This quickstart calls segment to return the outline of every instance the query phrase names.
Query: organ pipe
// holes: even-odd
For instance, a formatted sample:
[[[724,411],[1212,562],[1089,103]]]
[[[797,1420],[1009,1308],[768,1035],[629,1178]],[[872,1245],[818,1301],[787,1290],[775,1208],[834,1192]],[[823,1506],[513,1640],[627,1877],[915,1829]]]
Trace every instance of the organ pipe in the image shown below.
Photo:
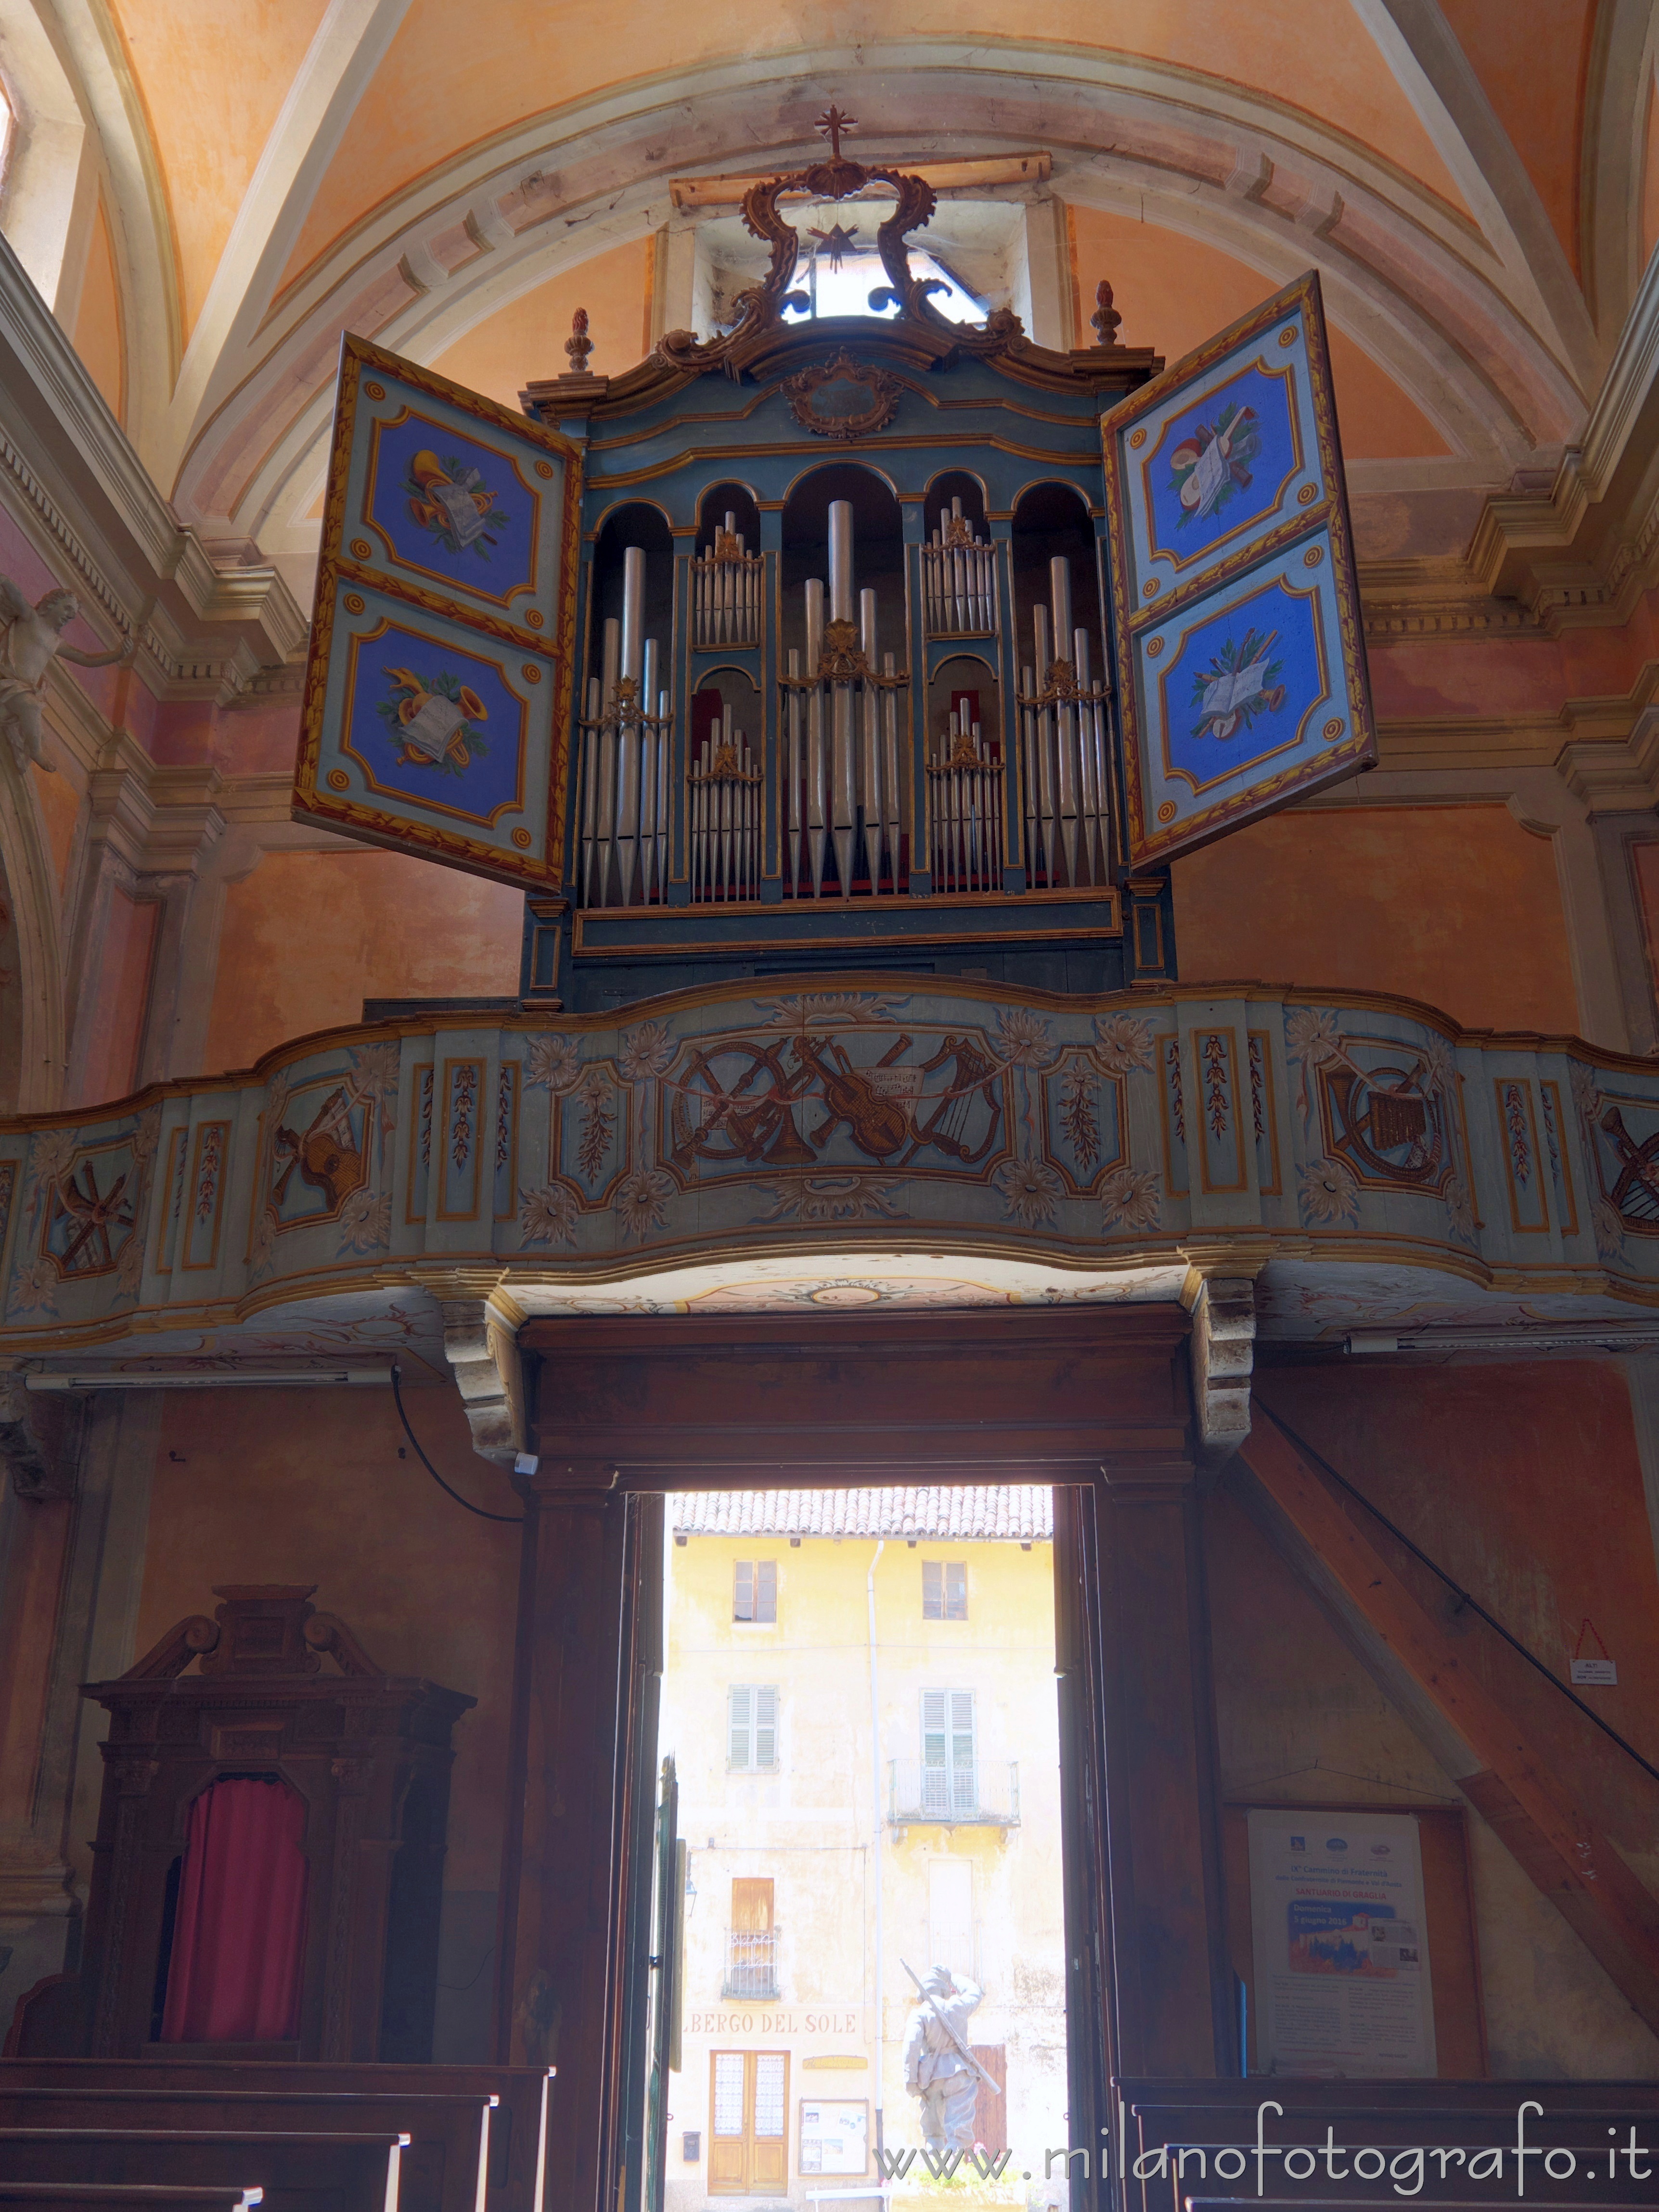
[[[1108,880],[1109,801],[1106,719],[1109,688],[1091,683],[1087,629],[1073,624],[1070,562],[1062,556],[1050,561],[1049,604],[1032,610],[1033,661],[1022,666],[1019,708],[1026,865],[1030,879],[1054,888],[1103,885]]]
[[[978,540],[973,523],[963,515],[961,498],[957,495],[922,552],[925,616],[930,636],[988,635],[996,629],[995,545]]]
[[[659,643],[643,635],[647,563],[642,548],[624,549],[623,616],[606,619],[602,629],[601,677],[589,680],[584,713],[579,720],[581,896],[586,906],[627,905],[664,896],[666,879],[667,759],[671,727],[668,693],[659,688]]]
[[[897,888],[902,787],[896,694],[907,679],[896,672],[893,654],[880,653],[878,593],[871,587],[855,590],[854,526],[852,503],[838,500],[829,507],[829,580],[808,579],[802,588],[805,653],[792,648],[781,683],[785,695],[784,758],[789,793],[787,808],[788,889],[794,896],[823,896],[831,854],[839,895],[850,897],[860,864],[871,892]]]

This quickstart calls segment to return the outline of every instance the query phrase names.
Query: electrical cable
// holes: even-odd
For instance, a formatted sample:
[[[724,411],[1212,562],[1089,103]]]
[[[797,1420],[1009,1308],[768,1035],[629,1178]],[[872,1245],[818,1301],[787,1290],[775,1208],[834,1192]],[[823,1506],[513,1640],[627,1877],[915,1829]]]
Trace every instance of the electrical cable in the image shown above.
[[[1641,1753],[1463,1588],[1368,1498],[1335,1468],[1270,1407],[1264,1407],[1294,1447],[1354,1499],[1455,1595],[1461,1607],[1468,1607],[1655,1781],[1659,1783],[1659,1770]]]
[[[395,1403],[404,1429],[418,1458],[434,1481],[452,1499],[478,1517],[510,1525],[522,1525],[528,1516],[508,1516],[489,1511],[474,1504],[453,1488],[438,1472],[422,1447],[410,1425],[401,1395],[399,1365],[394,1361],[391,1369],[391,1377]]]

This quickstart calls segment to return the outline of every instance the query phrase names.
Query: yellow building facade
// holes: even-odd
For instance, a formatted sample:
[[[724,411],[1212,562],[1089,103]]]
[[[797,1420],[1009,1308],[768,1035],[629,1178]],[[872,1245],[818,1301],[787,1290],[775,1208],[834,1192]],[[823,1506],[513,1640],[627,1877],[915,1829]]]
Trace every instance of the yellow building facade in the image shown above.
[[[661,1746],[677,1762],[680,1833],[688,1846],[680,2072],[671,2077],[667,2202],[672,2212],[742,2197],[805,2204],[877,2185],[879,2160],[921,2146],[917,2100],[905,2089],[902,2041],[917,1996],[908,1974],[941,1963],[984,1991],[969,2028],[974,2053],[1003,2092],[981,2087],[974,2122],[981,2165],[1010,2152],[993,2194],[1018,2203],[1042,2181],[1044,2154],[1066,2142],[1066,2031],[1051,1508],[1047,1490],[1005,1488],[704,1494],[671,1499]],[[896,2185],[900,2198],[936,2186],[919,2156]]]

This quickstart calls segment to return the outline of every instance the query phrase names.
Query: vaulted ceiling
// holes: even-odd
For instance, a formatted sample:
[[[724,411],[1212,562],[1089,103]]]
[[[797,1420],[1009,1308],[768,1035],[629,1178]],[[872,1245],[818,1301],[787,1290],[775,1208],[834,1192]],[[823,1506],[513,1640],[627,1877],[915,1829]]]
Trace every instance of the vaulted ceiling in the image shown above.
[[[1548,468],[1579,434],[1613,350],[1659,217],[1651,115],[1655,30],[1648,0],[0,0],[0,59],[26,112],[68,96],[85,123],[88,159],[76,202],[91,244],[74,327],[148,469],[204,538],[252,540],[301,574],[312,556],[338,336],[347,327],[501,390],[558,370],[574,285],[607,283],[605,257],[643,244],[669,217],[672,178],[799,161],[817,145],[811,123],[831,97],[859,114],[860,153],[910,160],[1046,149],[1088,276],[1115,277],[1128,340],[1174,352],[1306,266],[1319,266],[1338,337],[1343,416],[1375,418],[1358,445],[1374,489],[1422,498],[1508,486],[1518,470]],[[626,319],[606,367],[629,366]]]

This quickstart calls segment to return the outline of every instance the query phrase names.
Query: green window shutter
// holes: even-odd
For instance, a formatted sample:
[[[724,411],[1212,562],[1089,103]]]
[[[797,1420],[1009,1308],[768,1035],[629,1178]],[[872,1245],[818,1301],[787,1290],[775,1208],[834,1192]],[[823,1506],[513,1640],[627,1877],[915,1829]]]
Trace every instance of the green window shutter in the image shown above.
[[[769,1769],[776,1766],[777,1708],[777,1692],[775,1686],[763,1686],[755,1691],[754,1766],[757,1769]]]
[[[947,1692],[937,1690],[924,1690],[922,1693],[923,1766],[942,1768],[947,1764]]]

